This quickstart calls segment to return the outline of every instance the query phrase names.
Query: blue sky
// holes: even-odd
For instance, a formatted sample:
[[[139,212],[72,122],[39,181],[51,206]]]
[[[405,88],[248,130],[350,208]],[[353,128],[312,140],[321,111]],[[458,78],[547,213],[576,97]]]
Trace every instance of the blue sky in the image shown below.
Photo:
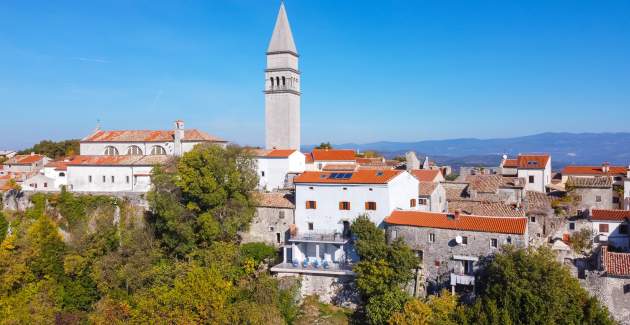
[[[590,132],[630,131],[630,1],[437,1],[379,1],[287,0],[286,5],[301,60],[302,80],[302,144],[324,141],[362,143],[380,140],[403,141],[465,137],[508,137],[548,131]],[[104,129],[169,129],[175,119],[183,119],[191,126],[242,144],[261,145],[264,141],[263,56],[273,28],[279,0],[149,1],[0,1],[0,147],[21,148],[43,139],[80,138],[90,133],[99,118]]]

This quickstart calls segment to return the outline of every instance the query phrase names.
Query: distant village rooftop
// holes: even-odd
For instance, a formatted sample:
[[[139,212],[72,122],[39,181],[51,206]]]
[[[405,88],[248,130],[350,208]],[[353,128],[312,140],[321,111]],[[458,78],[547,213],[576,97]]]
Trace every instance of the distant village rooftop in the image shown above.
[[[169,142],[174,141],[174,130],[115,130],[111,131],[97,130],[88,136],[82,139],[81,142]],[[227,141],[215,136],[210,135],[202,131],[195,129],[189,129],[184,131],[184,137],[182,141],[199,141],[222,142],[227,142]]]
[[[626,210],[604,209],[592,209],[591,214],[591,219],[594,220],[620,221],[630,220],[630,210]]]

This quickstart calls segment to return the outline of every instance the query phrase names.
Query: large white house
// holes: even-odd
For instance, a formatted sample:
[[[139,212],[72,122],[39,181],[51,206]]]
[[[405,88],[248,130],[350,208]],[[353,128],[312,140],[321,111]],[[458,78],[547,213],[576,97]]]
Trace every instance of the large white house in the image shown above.
[[[526,180],[525,190],[528,191],[546,192],[548,187],[551,183],[551,157],[547,154],[520,154],[514,159],[509,159],[504,155],[499,167],[500,173],[504,176],[515,176]]]
[[[259,178],[259,189],[265,191],[270,191],[287,188],[290,183],[291,177],[305,171],[305,156],[297,150],[289,149],[282,150],[278,149],[276,150],[256,150],[255,153],[257,165],[257,170]]]
[[[350,223],[360,215],[367,215],[376,225],[383,226],[383,219],[395,210],[417,210],[419,181],[408,172],[400,170],[359,170],[351,172],[331,172],[307,171],[293,179],[296,195],[295,226],[291,231],[290,246],[284,246],[284,262],[272,269],[272,271],[293,273],[308,273],[327,272],[331,274],[351,274],[348,264],[356,260],[349,242]]]

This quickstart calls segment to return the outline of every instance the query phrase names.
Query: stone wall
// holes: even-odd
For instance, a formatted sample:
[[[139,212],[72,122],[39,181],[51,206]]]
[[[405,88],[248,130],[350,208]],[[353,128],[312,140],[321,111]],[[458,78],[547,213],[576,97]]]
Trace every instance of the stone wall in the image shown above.
[[[289,226],[294,223],[294,210],[287,208],[261,207],[257,207],[256,212],[249,229],[247,232],[241,233],[242,242],[263,242],[278,247],[282,246],[288,238],[288,234]],[[280,238],[278,242],[278,234]]]
[[[361,299],[356,288],[353,276],[327,275],[301,274],[289,273],[278,273],[277,277],[281,278],[288,277],[295,277],[300,279],[300,298],[302,299],[307,296],[318,295],[321,302],[334,304],[335,305],[355,309]]]
[[[592,209],[613,209],[613,205],[612,200],[613,192],[611,188],[576,188],[571,191],[571,195],[575,197],[579,197],[581,199],[575,201],[579,210]],[[597,198],[598,196],[601,200],[598,202]]]
[[[611,315],[622,324],[630,324],[630,278],[618,278],[605,276],[602,271],[587,271],[585,279],[581,279],[580,283],[605,306],[609,309]]]
[[[436,289],[444,284],[450,276],[450,272],[457,271],[461,272],[461,260],[452,259],[455,255],[478,258],[490,255],[497,251],[497,248],[491,247],[491,239],[497,239],[499,247],[508,243],[508,237],[512,244],[518,247],[526,247],[528,243],[528,235],[513,235],[494,233],[477,232],[446,229],[415,227],[398,225],[388,225],[387,230],[388,239],[392,241],[399,237],[404,238],[405,242],[422,257],[423,278],[428,282],[428,287]],[[455,238],[458,236],[467,237],[467,244],[457,244]],[[430,234],[435,234],[435,242],[429,241]],[[473,268],[477,267],[476,261]]]

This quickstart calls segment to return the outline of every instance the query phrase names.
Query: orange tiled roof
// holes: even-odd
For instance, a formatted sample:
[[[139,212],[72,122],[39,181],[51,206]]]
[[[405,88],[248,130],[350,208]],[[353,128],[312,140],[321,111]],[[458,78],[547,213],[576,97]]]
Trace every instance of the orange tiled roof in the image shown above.
[[[311,156],[312,161],[356,161],[356,156],[354,150],[344,149],[313,149],[312,153],[308,154]]]
[[[261,207],[283,208],[292,209],[295,207],[294,198],[291,194],[278,192],[265,193],[263,192],[256,192],[254,195],[256,199],[256,206]]]
[[[518,159],[506,159],[504,162],[503,167],[510,168],[514,168],[518,167]]]
[[[273,158],[284,158],[288,157],[296,151],[297,150],[290,150],[292,149],[287,150],[283,150],[278,149],[274,150],[273,150],[268,153],[267,153],[266,157]]]
[[[107,131],[99,130],[81,140],[81,142],[169,142],[174,140],[174,130],[121,130]],[[226,142],[225,140],[208,134],[202,131],[195,129],[189,129],[184,131],[184,137],[183,141],[199,141],[222,142]]]
[[[419,196],[429,196],[434,192],[437,187],[439,183],[434,182],[430,181],[420,181],[419,184]]]
[[[322,170],[327,171],[353,171],[357,168],[357,164],[344,163],[346,164],[341,163],[339,164],[327,163],[322,169]]]
[[[591,220],[601,220],[622,221],[630,219],[630,210],[598,209],[593,209],[591,212]]]
[[[357,164],[364,165],[385,165],[385,159],[382,157],[362,158],[358,158],[357,156],[356,160]]]
[[[71,161],[67,163],[67,166],[115,166],[124,165],[147,166],[151,166],[165,163],[170,157],[165,155],[143,156],[120,155],[116,156],[107,156],[103,155],[95,156],[88,156],[84,155],[74,157]]]
[[[401,225],[430,228],[449,229],[467,231],[485,232],[524,235],[527,228],[527,218],[521,217],[516,218],[506,217],[494,217],[467,215],[461,215],[458,217],[449,217],[449,214],[442,213],[415,211],[405,211],[397,210],[392,212],[390,216],[385,219],[386,224]]]
[[[435,181],[440,172],[440,171],[436,169],[421,170],[417,169],[419,170],[411,170],[411,174],[416,177],[419,181],[426,181],[431,182]]]
[[[614,176],[626,176],[627,171],[628,171],[627,167],[619,166],[609,166],[609,170],[607,173],[603,173],[602,166],[565,166],[562,172],[563,175],[586,175],[599,176],[603,175]]]
[[[452,213],[458,210],[468,215],[477,215],[497,217],[525,217],[525,211],[518,209],[513,205],[508,204],[501,202],[474,201],[472,200],[456,200],[454,201],[450,201],[448,205],[448,210]]]
[[[296,177],[292,180],[295,184],[302,183],[342,184],[385,184],[403,172],[399,170],[358,170],[358,171],[343,173],[345,172],[325,172],[307,171]],[[351,176],[345,178],[331,178],[331,174],[347,174]]]
[[[30,154],[28,155],[17,155],[11,158],[4,162],[4,164],[9,165],[29,165],[37,162],[45,158],[45,156],[37,154]]]
[[[625,253],[609,252],[607,246],[602,246],[602,262],[604,270],[608,275],[619,276],[630,276],[630,253]]]
[[[520,154],[517,158],[517,167],[520,169],[544,169],[548,162],[551,157],[547,154]]]
[[[67,166],[68,164],[72,159],[73,158],[66,160],[62,160],[52,161],[45,165],[45,167],[53,168],[58,171],[63,171],[67,170]]]

